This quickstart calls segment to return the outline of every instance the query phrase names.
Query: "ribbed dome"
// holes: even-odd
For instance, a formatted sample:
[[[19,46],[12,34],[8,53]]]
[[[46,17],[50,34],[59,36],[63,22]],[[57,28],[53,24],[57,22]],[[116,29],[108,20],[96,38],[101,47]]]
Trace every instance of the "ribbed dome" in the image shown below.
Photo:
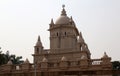
[[[63,8],[61,12],[61,16],[56,20],[55,24],[68,24],[70,22],[70,18],[68,17],[64,8],[65,6],[63,4]]]
[[[70,18],[66,16],[62,15],[56,20],[55,24],[68,24],[70,22]]]

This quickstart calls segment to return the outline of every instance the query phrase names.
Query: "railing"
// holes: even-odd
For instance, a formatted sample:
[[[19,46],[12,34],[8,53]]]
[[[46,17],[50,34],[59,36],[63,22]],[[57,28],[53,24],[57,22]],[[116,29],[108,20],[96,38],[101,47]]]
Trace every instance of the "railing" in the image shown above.
[[[100,59],[93,59],[91,60],[90,60],[93,66],[94,65],[101,65],[102,60]]]
[[[102,66],[101,62],[102,64],[102,60],[100,59],[94,59],[90,60],[86,59],[85,60],[73,61],[65,61],[55,62],[42,62],[38,64],[36,64],[37,68],[35,69],[40,70],[45,67],[44,66],[45,66],[46,69],[51,69],[55,68],[60,69],[60,67],[64,66],[62,67],[74,68],[72,67],[77,68],[86,67],[88,69],[89,67],[89,69],[94,67],[95,65],[97,69],[98,66],[98,68]],[[26,70],[27,72],[27,70],[31,71],[29,70],[34,71],[35,67],[34,68],[34,64],[27,63],[27,64],[13,65],[9,65],[7,64],[0,67],[0,71],[4,71],[8,70],[15,71],[22,71]],[[45,63],[48,64],[46,65],[45,64]],[[42,64],[43,64],[45,65],[43,66]]]

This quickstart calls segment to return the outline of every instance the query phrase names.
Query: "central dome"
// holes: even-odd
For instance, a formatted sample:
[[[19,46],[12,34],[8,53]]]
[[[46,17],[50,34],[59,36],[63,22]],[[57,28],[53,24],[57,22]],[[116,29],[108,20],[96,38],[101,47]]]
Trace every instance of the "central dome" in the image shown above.
[[[70,22],[70,18],[68,17],[64,8],[66,6],[63,6],[63,8],[61,12],[61,16],[56,20],[55,24],[68,24]]]
[[[68,24],[70,22],[70,18],[64,15],[62,15],[56,20],[55,24]]]

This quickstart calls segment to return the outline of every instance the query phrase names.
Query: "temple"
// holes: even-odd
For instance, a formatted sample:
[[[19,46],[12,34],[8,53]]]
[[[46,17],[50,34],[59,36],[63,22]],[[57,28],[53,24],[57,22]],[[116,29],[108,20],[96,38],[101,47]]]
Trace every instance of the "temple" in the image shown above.
[[[29,61],[27,58],[26,60],[23,64],[17,65],[13,65],[11,61],[8,62],[8,64],[2,65],[0,68],[0,76],[111,76],[109,73],[104,75],[104,71],[105,73],[108,71],[112,70],[111,57],[109,57],[106,53],[98,59],[92,59],[91,57],[91,53],[86,42],[85,41],[82,35],[82,32],[78,30],[74,21],[72,17],[68,17],[65,9],[65,6],[63,5],[61,13],[57,20],[55,22],[52,18],[48,30],[50,34],[49,40],[50,38],[50,49],[44,49],[44,46],[42,45],[42,41],[40,38],[40,36],[38,36],[38,39],[34,47],[34,54],[32,54],[32,55],[34,59],[33,63],[29,63]]]

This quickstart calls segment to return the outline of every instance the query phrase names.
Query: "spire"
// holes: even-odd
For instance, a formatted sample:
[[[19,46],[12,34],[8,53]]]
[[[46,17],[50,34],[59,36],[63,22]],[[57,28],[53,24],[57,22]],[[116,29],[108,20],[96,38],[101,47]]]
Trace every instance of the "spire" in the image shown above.
[[[62,5],[62,9],[63,8],[61,12],[61,15],[66,16],[66,12],[64,8],[65,8],[65,5]]]
[[[51,21],[50,25],[54,25],[54,22],[52,18]]]
[[[82,33],[80,31],[79,37],[83,38],[82,37]]]
[[[42,41],[40,39],[40,36],[38,36],[38,41]]]
[[[108,58],[108,56],[105,51],[104,54],[102,58]]]
[[[26,61],[25,59],[24,64],[28,64],[29,62],[29,61],[26,57]]]
[[[73,21],[72,15],[70,18],[71,22]]]
[[[39,35],[38,37],[38,40],[36,44],[36,46],[42,46],[41,40]]]
[[[53,19],[51,19],[51,24],[54,24]]]
[[[70,18],[70,23],[72,24],[74,22],[72,16]]]
[[[82,36],[82,33],[80,31],[79,36],[78,43],[84,43],[84,40]]]

